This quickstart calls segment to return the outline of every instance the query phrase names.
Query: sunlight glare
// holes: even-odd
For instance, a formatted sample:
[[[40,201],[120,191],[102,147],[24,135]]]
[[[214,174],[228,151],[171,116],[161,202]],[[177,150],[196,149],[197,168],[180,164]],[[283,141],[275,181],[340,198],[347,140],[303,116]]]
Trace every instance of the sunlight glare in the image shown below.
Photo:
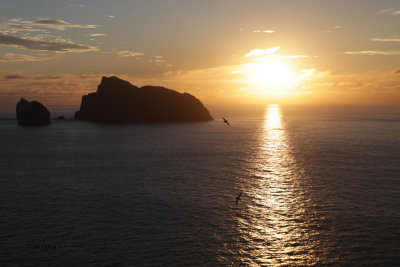
[[[276,59],[272,60],[254,62],[242,65],[242,71],[240,71],[243,75],[243,81],[246,86],[246,90],[251,94],[259,96],[283,96],[287,95],[298,86],[300,78],[292,69],[294,68],[282,59]]]
[[[267,49],[255,49],[244,55],[247,58],[251,58],[251,62],[239,65],[233,73],[235,74],[239,74],[237,81],[242,84],[242,90],[251,95],[263,98],[272,98],[278,100],[290,96],[302,94],[302,89],[305,82],[313,77],[315,73],[315,69],[300,69],[297,62],[293,61],[296,59],[303,58],[308,58],[308,56],[302,55],[285,55],[275,54],[280,47],[274,47]]]
[[[246,191],[251,197],[247,216],[252,219],[250,223],[240,218],[239,222],[244,239],[252,240],[249,245],[252,258],[257,260],[253,266],[277,266],[284,262],[306,261],[308,257],[297,253],[301,249],[310,249],[308,245],[291,246],[287,244],[302,243],[302,230],[307,229],[307,225],[302,223],[304,216],[302,193],[296,182],[296,174],[294,170],[295,161],[290,152],[290,146],[286,126],[281,109],[279,105],[268,105],[258,135],[259,140],[257,157],[253,158],[250,167],[255,172],[251,175],[256,179],[247,179],[248,187]],[[283,248],[285,249],[285,254],[276,252]]]

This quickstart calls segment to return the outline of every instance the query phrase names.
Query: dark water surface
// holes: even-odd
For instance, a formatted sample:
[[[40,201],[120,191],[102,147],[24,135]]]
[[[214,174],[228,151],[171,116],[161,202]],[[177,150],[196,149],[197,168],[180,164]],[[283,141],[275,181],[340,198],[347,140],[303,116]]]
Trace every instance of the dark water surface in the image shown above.
[[[251,266],[266,265],[400,265],[400,108],[303,108],[268,106],[262,109],[246,110],[216,108],[211,110],[217,121],[202,123],[126,125],[112,126],[69,120],[54,120],[52,125],[38,128],[21,127],[3,110],[0,122],[0,266],[24,265],[71,266],[124,265],[128,266],[179,265],[187,266],[206,265],[247,265]],[[223,115],[229,119],[232,127],[225,126],[219,118]],[[244,192],[237,206],[234,199],[240,192]]]

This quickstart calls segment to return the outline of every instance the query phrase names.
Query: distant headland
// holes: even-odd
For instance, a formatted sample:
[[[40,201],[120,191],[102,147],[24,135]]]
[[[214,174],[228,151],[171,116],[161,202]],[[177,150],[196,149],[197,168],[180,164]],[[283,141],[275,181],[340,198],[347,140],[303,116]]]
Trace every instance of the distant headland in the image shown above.
[[[100,122],[105,123],[124,123],[147,122],[196,122],[213,120],[209,112],[197,98],[187,93],[180,93],[176,91],[162,87],[156,86],[149,86],[137,87],[128,82],[114,76],[112,77],[103,77],[97,91],[83,96],[80,108],[75,114],[75,119],[79,120]]]

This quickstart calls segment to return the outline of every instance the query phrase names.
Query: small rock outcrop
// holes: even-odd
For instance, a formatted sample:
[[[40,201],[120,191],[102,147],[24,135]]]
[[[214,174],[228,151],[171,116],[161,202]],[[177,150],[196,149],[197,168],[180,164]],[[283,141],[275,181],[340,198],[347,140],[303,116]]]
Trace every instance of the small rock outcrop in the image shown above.
[[[17,120],[20,125],[35,126],[47,125],[51,123],[50,118],[50,113],[48,109],[42,104],[36,101],[30,102],[21,97],[21,100],[17,103],[16,108]]]
[[[108,123],[123,123],[146,122],[187,122],[206,121],[213,120],[209,112],[199,100],[193,96],[187,93],[180,93],[163,87],[151,86],[138,87],[116,77],[103,77],[101,83],[98,87],[97,92],[83,96],[80,110],[75,113],[75,119]]]

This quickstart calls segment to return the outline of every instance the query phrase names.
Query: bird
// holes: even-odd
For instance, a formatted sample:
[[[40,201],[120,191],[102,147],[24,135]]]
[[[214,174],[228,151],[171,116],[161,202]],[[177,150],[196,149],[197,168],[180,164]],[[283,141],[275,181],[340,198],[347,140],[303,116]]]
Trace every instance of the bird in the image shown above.
[[[229,126],[230,126],[229,121],[228,123],[228,119],[227,121],[223,116],[222,118],[224,123],[225,123]]]
[[[236,205],[237,205],[243,192],[239,192],[241,193],[236,197]]]

